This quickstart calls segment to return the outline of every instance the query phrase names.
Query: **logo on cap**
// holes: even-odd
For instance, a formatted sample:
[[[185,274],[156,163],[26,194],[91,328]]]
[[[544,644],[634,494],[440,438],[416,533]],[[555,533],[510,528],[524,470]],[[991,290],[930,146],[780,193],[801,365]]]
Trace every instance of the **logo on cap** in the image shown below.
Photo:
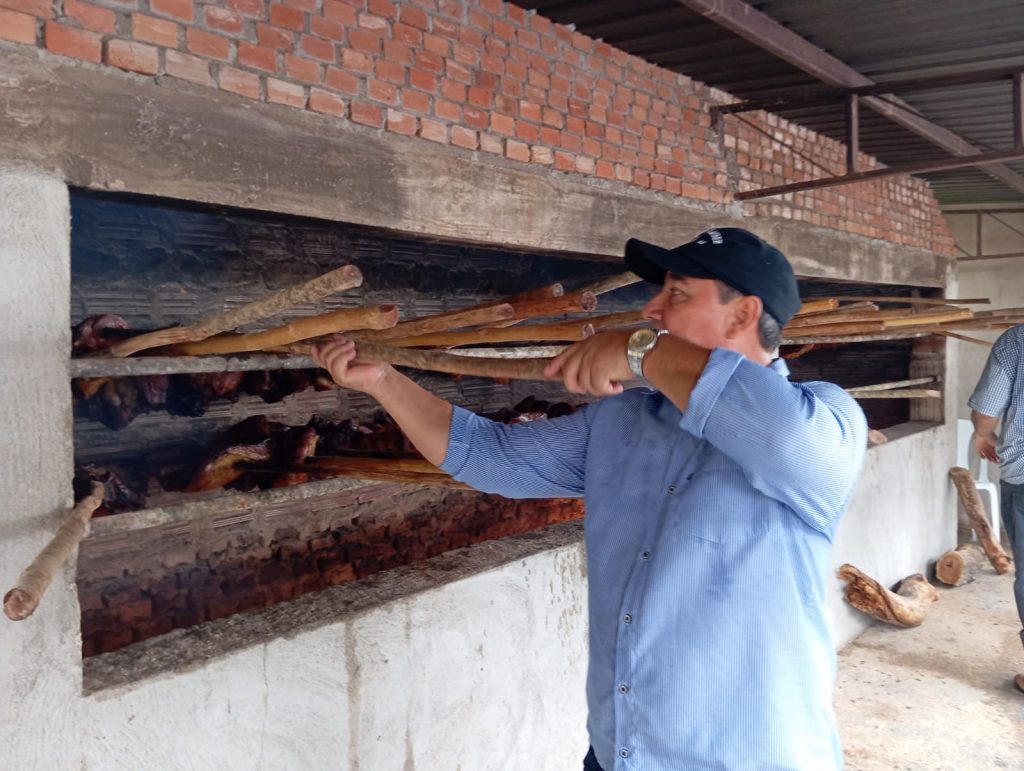
[[[709,243],[705,238],[710,239],[711,243],[718,245],[723,244],[724,240],[722,234],[717,230],[710,230],[698,237],[698,238],[695,242],[696,244],[703,245]]]

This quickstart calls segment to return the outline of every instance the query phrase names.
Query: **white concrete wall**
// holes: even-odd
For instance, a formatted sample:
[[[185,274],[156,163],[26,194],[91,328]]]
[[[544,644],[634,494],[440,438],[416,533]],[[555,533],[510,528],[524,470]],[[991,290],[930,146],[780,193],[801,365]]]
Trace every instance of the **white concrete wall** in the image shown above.
[[[69,206],[67,190],[62,181],[30,172],[0,169],[0,330],[0,425],[4,426],[5,444],[0,474],[0,592],[6,592],[56,529],[58,518],[71,502],[72,466],[70,396],[67,361],[69,348]],[[0,616],[0,763],[7,770],[79,768],[79,739],[81,667],[78,606],[73,587],[74,561],[52,583],[34,616],[17,623]]]
[[[222,658],[198,669],[103,692],[84,699],[83,740],[86,769],[137,771],[141,768],[226,770],[345,769],[352,771],[502,771],[519,768],[560,770],[578,767],[586,748],[584,687],[586,666],[585,572],[581,544],[545,552],[366,612],[348,620]]]
[[[928,563],[956,545],[956,498],[948,476],[955,447],[951,428],[939,426],[868,449],[862,474],[846,514],[839,526],[833,551],[832,586],[828,599],[829,613],[834,641],[839,649],[866,629],[870,620],[847,604],[842,595],[843,582],[834,576],[837,568],[844,563],[850,563],[888,587],[913,573],[925,573]]]

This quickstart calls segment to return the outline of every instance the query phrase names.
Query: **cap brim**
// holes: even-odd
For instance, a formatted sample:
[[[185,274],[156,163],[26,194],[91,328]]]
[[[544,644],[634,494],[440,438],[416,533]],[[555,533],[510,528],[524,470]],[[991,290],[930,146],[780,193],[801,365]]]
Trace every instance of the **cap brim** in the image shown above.
[[[648,281],[659,285],[664,283],[666,272],[671,272],[678,275],[700,278],[716,278],[714,273],[685,253],[682,247],[671,250],[636,239],[629,239],[626,244],[624,256],[627,267],[642,278]]]

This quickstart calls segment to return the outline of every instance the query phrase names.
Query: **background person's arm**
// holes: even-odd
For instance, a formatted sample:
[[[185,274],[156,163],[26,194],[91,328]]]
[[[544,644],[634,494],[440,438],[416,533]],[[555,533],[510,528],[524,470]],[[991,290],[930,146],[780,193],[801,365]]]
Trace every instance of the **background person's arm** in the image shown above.
[[[990,462],[998,463],[999,459],[996,449],[996,445],[998,440],[996,432],[1001,418],[987,415],[972,409],[971,418],[974,429],[972,440],[973,445],[979,456]]]

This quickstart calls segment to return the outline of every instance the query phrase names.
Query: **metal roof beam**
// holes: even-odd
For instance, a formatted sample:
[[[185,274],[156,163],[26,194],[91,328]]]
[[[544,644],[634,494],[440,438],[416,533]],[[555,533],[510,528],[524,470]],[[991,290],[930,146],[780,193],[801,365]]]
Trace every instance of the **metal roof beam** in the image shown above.
[[[719,24],[732,32],[835,88],[852,88],[876,85],[873,81],[822,49],[741,0],[676,0],[683,6]],[[958,134],[916,114],[909,106],[897,99],[885,99],[875,96],[867,96],[862,99],[863,104],[955,156],[979,155],[983,151]],[[1001,163],[988,163],[979,166],[1016,191],[1024,193],[1024,177]]]

